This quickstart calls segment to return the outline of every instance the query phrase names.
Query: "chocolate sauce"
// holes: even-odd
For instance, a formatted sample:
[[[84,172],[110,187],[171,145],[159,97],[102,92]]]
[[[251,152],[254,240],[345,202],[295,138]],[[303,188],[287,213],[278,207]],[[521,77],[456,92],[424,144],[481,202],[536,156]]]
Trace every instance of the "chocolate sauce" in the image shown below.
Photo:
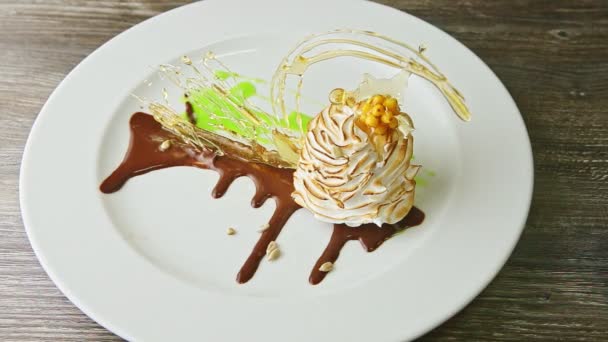
[[[251,202],[252,206],[256,208],[262,206],[268,198],[274,198],[276,202],[276,210],[268,223],[270,227],[262,233],[252,252],[238,274],[236,279],[240,283],[244,283],[252,278],[265,254],[267,245],[272,241],[276,240],[283,227],[291,215],[300,207],[292,200],[291,195],[293,191],[293,170],[277,168],[262,164],[248,162],[226,156],[217,156],[209,152],[199,152],[188,145],[179,143],[179,138],[167,131],[149,114],[138,112],[133,115],[130,120],[131,138],[129,148],[122,162],[116,170],[101,184],[100,189],[103,193],[111,193],[117,191],[131,178],[155,170],[177,166],[191,166],[217,171],[220,177],[212,193],[213,198],[219,198],[223,196],[233,181],[242,176],[247,176],[255,182],[256,192]],[[167,150],[161,151],[160,146],[165,140],[169,140],[173,143]]]
[[[219,156],[207,151],[201,152],[188,145],[181,143],[179,138],[167,131],[149,114],[140,112],[133,114],[130,120],[131,138],[128,150],[121,164],[100,186],[102,193],[112,193],[117,191],[131,178],[155,170],[177,166],[190,166],[217,171],[220,177],[212,192],[214,198],[222,197],[234,181],[241,176],[246,176],[253,180],[256,190],[251,202],[252,207],[258,208],[263,205],[267,199],[272,198],[276,201],[276,208],[269,222],[269,228],[263,231],[258,241],[236,277],[238,283],[245,283],[252,278],[265,255],[268,244],[276,240],[291,215],[300,208],[291,197],[293,190],[293,170],[277,168],[263,164],[254,163],[227,156]],[[334,229],[330,242],[311,273],[310,280],[311,284],[318,284],[327,274],[317,270],[326,261],[336,262],[341,249],[347,241],[358,239],[369,253],[379,247],[383,242],[403,229],[420,224],[424,218],[424,213],[413,207],[407,217],[396,225],[384,225],[380,228],[371,224],[353,228],[342,225],[334,225]],[[191,105],[187,105],[188,120],[195,120]],[[168,149],[161,151],[160,145],[168,139],[171,143]]]
[[[255,182],[256,192],[250,204],[255,208],[261,207],[268,198],[275,198],[276,208],[268,223],[269,227],[263,231],[253,250],[237,275],[237,283],[245,283],[252,278],[265,255],[268,244],[276,240],[285,224],[294,212],[300,208],[291,198],[291,194],[294,190],[293,185],[293,170],[276,168],[262,164],[248,162],[222,156],[215,158],[213,167],[221,176],[212,194],[214,198],[222,197],[234,180],[242,176],[248,176]]]
[[[156,170],[176,166],[197,166],[203,168],[207,168],[211,164],[212,154],[202,155],[184,145],[178,145],[179,140],[171,133],[163,129],[159,123],[149,114],[139,112],[132,115],[130,122],[130,128],[131,132],[129,148],[122,162],[114,172],[107,178],[103,182],[100,186],[100,190],[104,193],[112,193],[118,191],[126,182],[130,178]],[[160,146],[165,140],[170,140],[173,144],[165,151],[161,151]]]
[[[186,103],[186,115],[189,122],[195,125],[196,125],[197,121],[192,104],[188,101]]]
[[[414,206],[412,208],[406,217],[396,224],[385,224],[380,227],[372,223],[362,225],[358,227],[350,227],[344,224],[335,224],[331,238],[327,246],[315,265],[310,275],[309,282],[314,285],[320,283],[328,273],[319,270],[320,266],[326,262],[336,263],[341,250],[348,241],[353,240],[359,240],[368,253],[374,251],[388,239],[407,228],[419,225],[423,222],[425,216],[423,212]]]

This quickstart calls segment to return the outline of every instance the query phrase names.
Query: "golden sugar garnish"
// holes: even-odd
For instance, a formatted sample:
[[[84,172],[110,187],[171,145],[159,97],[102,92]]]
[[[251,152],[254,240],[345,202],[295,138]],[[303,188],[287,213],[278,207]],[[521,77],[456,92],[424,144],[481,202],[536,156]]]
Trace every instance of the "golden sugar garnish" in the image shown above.
[[[345,103],[345,99],[346,93],[344,89],[340,88],[335,88],[337,89],[332,90],[329,95],[329,100],[332,104],[337,105],[341,105]]]
[[[184,55],[184,56],[181,57],[182,64],[183,63],[187,65],[192,65],[192,61],[189,57]]]
[[[271,97],[274,113],[288,119],[285,102],[285,93],[287,78],[290,75],[298,78],[298,88],[301,89],[302,76],[310,66],[328,60],[347,56],[372,61],[411,73],[421,77],[436,86],[443,95],[459,118],[465,121],[470,121],[471,115],[465,103],[462,95],[423,53],[427,49],[422,44],[417,49],[403,42],[373,32],[348,29],[342,29],[309,36],[288,52],[274,73],[271,83]],[[390,49],[382,47],[390,44]]]

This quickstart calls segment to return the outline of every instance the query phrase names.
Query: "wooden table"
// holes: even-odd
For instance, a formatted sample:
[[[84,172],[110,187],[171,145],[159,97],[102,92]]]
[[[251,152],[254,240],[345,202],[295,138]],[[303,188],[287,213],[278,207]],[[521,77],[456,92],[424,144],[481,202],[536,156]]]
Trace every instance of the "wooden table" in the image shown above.
[[[491,285],[463,311],[422,339],[431,341],[458,340],[463,341],[608,340],[608,2],[600,0],[520,0],[516,1],[456,0],[380,0],[385,3],[409,12],[445,30],[473,50],[497,73],[519,105],[530,134],[534,151],[536,183],[532,207],[525,231],[512,257]],[[15,341],[107,341],[119,339],[86,317],[62,295],[48,278],[36,259],[24,232],[18,205],[18,174],[22,151],[30,128],[39,110],[51,92],[70,70],[87,55],[110,38],[140,21],[190,1],[170,1],[0,0],[0,340]]]

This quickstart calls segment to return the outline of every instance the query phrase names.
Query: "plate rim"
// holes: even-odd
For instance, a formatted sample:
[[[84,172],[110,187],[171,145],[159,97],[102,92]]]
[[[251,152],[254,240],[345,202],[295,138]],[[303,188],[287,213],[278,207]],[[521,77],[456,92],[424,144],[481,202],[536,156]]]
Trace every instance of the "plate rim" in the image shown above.
[[[188,8],[194,9],[197,5],[201,11],[211,3],[220,2],[215,0],[208,0],[204,2],[193,3],[178,7],[137,24],[109,40],[80,62],[59,84],[46,101],[34,123],[28,137],[24,150],[20,172],[19,185],[19,196],[22,219],[28,238],[36,256],[45,271],[54,283],[68,299],[82,311],[105,328],[122,337],[128,337],[128,332],[106,325],[103,319],[96,319],[96,314],[80,301],[78,297],[72,294],[68,287],[58,275],[54,273],[52,266],[48,265],[44,254],[41,250],[32,230],[32,224],[27,211],[27,199],[25,193],[22,189],[27,188],[26,179],[26,172],[35,135],[41,128],[41,117],[49,117],[48,108],[74,76],[82,69],[82,65],[89,63],[95,59],[98,52],[109,47],[115,41],[129,32],[139,30],[146,25],[151,25],[165,15],[174,15]],[[530,185],[526,195],[526,210],[523,214],[523,220],[519,225],[517,233],[501,261],[497,263],[501,266],[495,268],[494,272],[488,273],[476,291],[471,292],[470,296],[463,301],[459,307],[454,307],[448,315],[424,329],[419,330],[416,334],[409,337],[416,338],[433,329],[460,311],[484,290],[496,276],[511,255],[523,231],[530,209],[534,186],[534,167],[532,149],[527,129],[520,111],[504,85],[491,69],[472,51],[449,35],[438,28],[408,13],[378,3],[369,3],[375,6],[386,8],[421,22],[431,27],[459,44],[473,56],[496,78],[519,115],[520,120],[519,125],[523,130],[526,140],[528,161],[530,168],[529,180]],[[240,1],[225,1],[225,3],[240,3]],[[272,4],[272,0],[263,0]]]

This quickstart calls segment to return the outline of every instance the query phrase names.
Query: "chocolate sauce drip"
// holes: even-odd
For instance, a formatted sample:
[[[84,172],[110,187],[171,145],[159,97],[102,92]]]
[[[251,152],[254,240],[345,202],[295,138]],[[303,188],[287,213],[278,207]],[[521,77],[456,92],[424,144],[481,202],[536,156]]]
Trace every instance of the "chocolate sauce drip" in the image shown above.
[[[197,121],[192,104],[188,101],[186,103],[186,115],[189,122],[195,125],[196,125]]]
[[[263,205],[267,199],[272,198],[276,201],[276,208],[269,222],[269,228],[263,231],[258,241],[236,277],[237,282],[244,283],[252,278],[265,255],[268,244],[276,239],[292,214],[300,208],[291,197],[293,190],[293,170],[278,168],[262,164],[249,162],[226,156],[217,156],[210,152],[201,152],[188,145],[180,143],[180,139],[170,132],[163,129],[161,125],[149,114],[140,112],[133,114],[130,120],[131,138],[128,150],[121,164],[100,186],[102,193],[112,193],[117,191],[131,178],[155,170],[177,166],[190,166],[217,171],[220,177],[211,195],[215,198],[222,197],[236,178],[246,176],[253,180],[256,190],[251,202],[252,207],[258,208]],[[424,218],[424,213],[413,207],[407,217],[396,225],[384,225],[380,228],[371,224],[353,228],[342,225],[334,225],[334,230],[329,244],[313,269],[310,278],[311,284],[318,284],[327,274],[317,270],[326,261],[336,262],[341,249],[347,241],[359,239],[369,253],[379,247],[384,241],[403,229],[420,224]],[[189,120],[195,120],[191,105],[188,102],[187,111]],[[168,139],[171,143],[168,149],[161,151],[160,145]]]
[[[224,194],[235,179],[242,176],[248,176],[255,182],[256,192],[250,204],[255,208],[261,207],[268,198],[275,198],[276,208],[269,222],[269,228],[263,231],[258,241],[236,277],[237,283],[245,283],[252,278],[265,255],[268,244],[276,239],[292,214],[300,208],[291,198],[291,194],[294,190],[293,185],[293,170],[276,168],[262,164],[246,162],[221,156],[215,159],[214,168],[221,176],[212,194],[214,198],[219,198]]]
[[[267,245],[276,239],[291,215],[300,207],[292,200],[291,195],[293,191],[293,170],[277,168],[262,164],[248,162],[225,156],[217,156],[208,152],[199,152],[188,145],[181,144],[179,138],[167,131],[149,114],[138,112],[133,115],[130,120],[131,135],[130,146],[122,162],[116,170],[101,184],[100,189],[103,193],[111,193],[117,191],[131,178],[155,170],[177,166],[191,166],[217,171],[220,177],[212,193],[213,198],[219,198],[223,196],[233,181],[242,176],[247,176],[253,180],[256,188],[256,192],[251,203],[253,207],[257,208],[263,205],[267,199],[274,198],[276,202],[276,210],[268,223],[270,227],[262,233],[252,252],[238,274],[236,279],[240,283],[244,283],[252,278],[265,254]],[[161,152],[160,145],[167,140],[173,142],[167,150]]]
[[[180,143],[175,135],[163,129],[159,123],[149,114],[139,112],[132,115],[130,122],[130,128],[131,132],[129,148],[121,164],[100,186],[100,190],[104,193],[112,193],[118,191],[130,178],[156,170],[176,166],[197,166],[206,169],[212,160],[212,154],[205,156]],[[166,151],[161,151],[160,146],[166,139],[172,142],[171,146]]]
[[[368,253],[374,251],[388,239],[407,228],[419,225],[423,222],[425,216],[423,212],[415,207],[412,208],[406,217],[396,224],[385,224],[380,227],[372,223],[363,225],[358,227],[350,227],[344,224],[334,224],[334,229],[330,240],[327,246],[315,265],[309,277],[309,282],[314,285],[320,283],[328,273],[319,270],[320,266],[326,262],[335,263],[339,256],[341,250],[348,241],[353,240],[359,240]]]

